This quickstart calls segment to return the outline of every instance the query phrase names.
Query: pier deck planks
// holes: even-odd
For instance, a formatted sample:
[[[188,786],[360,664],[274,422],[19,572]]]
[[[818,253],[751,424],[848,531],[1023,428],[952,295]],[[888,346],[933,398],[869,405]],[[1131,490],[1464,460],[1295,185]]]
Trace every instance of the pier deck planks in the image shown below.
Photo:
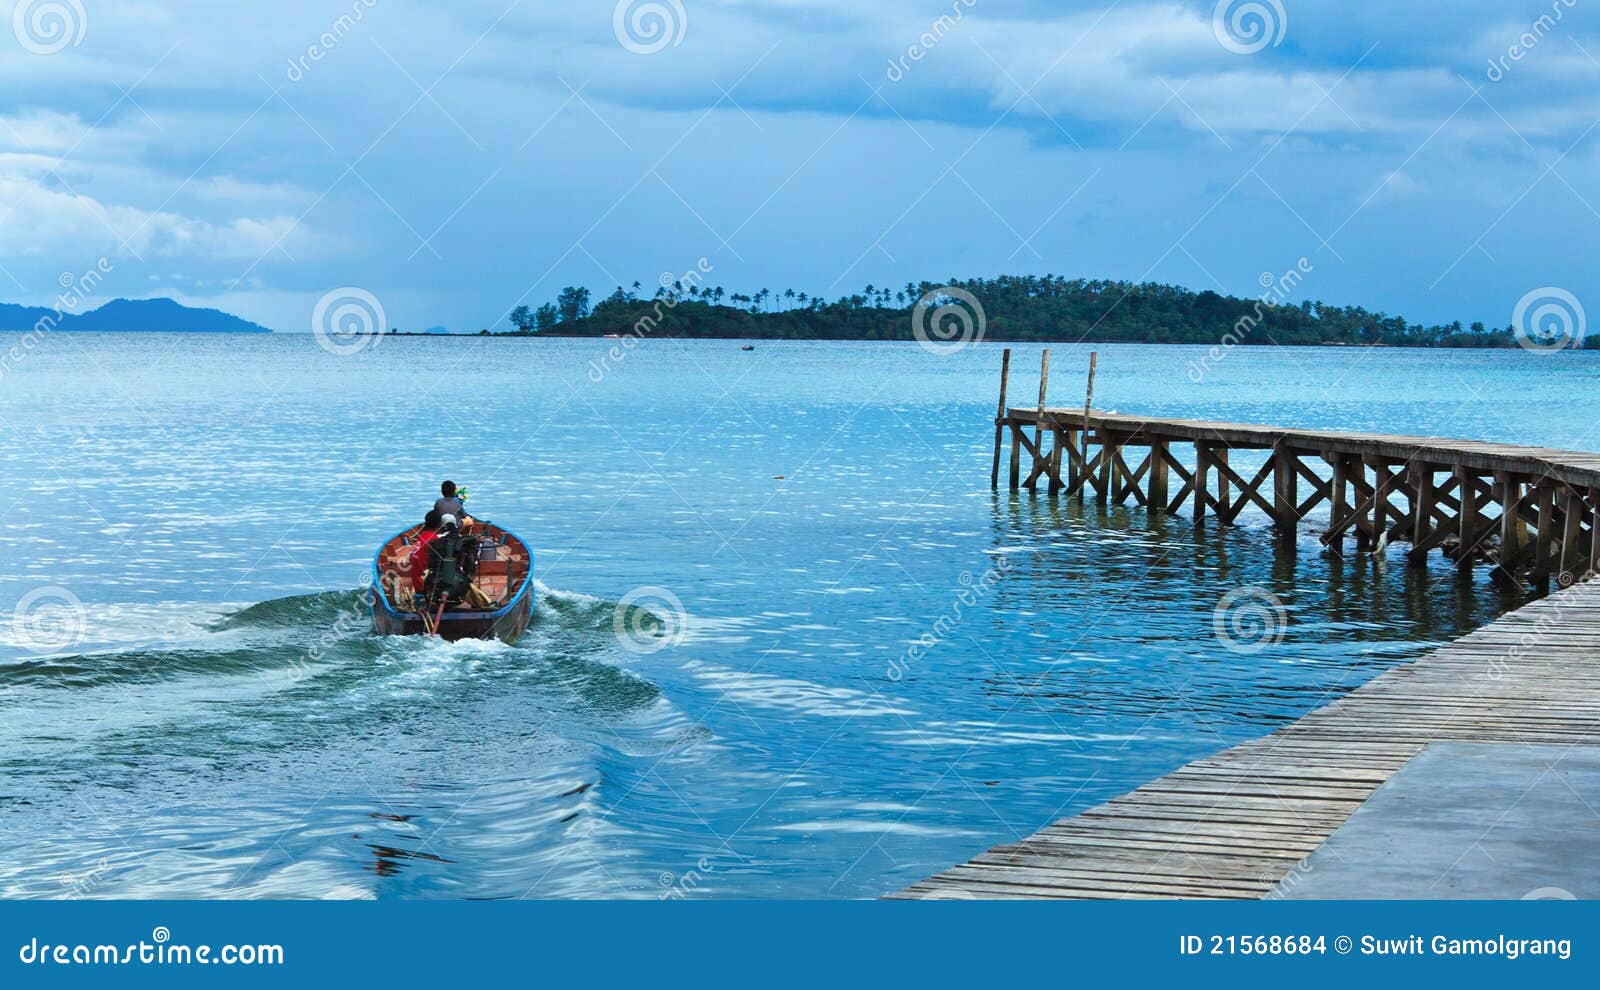
[[[1600,581],[1590,580],[1533,602],[1411,663],[1396,667],[1275,733],[1192,763],[1107,803],[1051,825],[1025,840],[999,846],[891,896],[901,898],[1120,898],[1252,899],[1262,897],[1333,833],[1373,792],[1432,740],[1573,745],[1600,742]]]

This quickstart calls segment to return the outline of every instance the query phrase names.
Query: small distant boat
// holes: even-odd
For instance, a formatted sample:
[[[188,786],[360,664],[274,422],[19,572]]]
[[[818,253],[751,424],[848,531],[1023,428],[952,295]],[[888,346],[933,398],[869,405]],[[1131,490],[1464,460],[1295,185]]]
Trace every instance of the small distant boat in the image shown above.
[[[739,348],[743,351],[751,351],[755,350],[754,345],[744,345]]]
[[[616,333],[607,333],[602,335],[602,339],[620,339],[623,335]]]
[[[479,519],[472,524],[466,536],[476,541],[477,551],[468,599],[447,606],[440,615],[437,630],[432,629],[433,615],[423,615],[414,599],[419,590],[412,587],[410,572],[411,550],[421,529],[420,525],[401,531],[384,543],[375,554],[372,573],[371,603],[374,631],[379,635],[436,635],[447,640],[497,638],[510,644],[522,635],[530,621],[534,602],[533,554],[524,541],[507,529]]]

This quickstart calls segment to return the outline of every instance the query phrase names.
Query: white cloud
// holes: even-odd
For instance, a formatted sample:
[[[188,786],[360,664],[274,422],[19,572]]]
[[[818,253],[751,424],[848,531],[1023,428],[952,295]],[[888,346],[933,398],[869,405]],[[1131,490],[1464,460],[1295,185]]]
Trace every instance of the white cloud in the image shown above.
[[[24,254],[47,253],[67,258],[109,255],[196,256],[253,259],[267,254],[280,245],[291,251],[314,247],[317,239],[310,231],[299,231],[290,217],[237,218],[219,224],[167,211],[150,211],[127,205],[106,204],[88,195],[55,190],[28,176],[0,175],[0,238],[13,250]]]

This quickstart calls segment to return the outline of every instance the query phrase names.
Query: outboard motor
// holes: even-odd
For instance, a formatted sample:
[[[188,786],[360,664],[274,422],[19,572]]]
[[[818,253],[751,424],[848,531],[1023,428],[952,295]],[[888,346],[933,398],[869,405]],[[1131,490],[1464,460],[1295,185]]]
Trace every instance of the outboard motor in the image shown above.
[[[465,600],[476,577],[480,541],[475,537],[463,534],[451,528],[442,531],[426,547],[430,558],[425,590],[426,600],[435,607],[441,603],[457,604]]]

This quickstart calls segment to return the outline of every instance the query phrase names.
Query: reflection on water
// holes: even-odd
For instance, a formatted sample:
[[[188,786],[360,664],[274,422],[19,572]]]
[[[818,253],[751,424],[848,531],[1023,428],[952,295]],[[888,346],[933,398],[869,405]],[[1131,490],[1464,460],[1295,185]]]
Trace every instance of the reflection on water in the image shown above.
[[[80,601],[68,647],[34,649],[12,623],[0,633],[0,895],[35,897],[447,897],[876,896],[1278,725],[1514,606],[1510,593],[1438,561],[1423,569],[1330,556],[1308,527],[1288,545],[1255,513],[1234,528],[986,487],[995,364],[987,352],[947,361],[901,345],[770,344],[749,355],[715,342],[650,341],[598,384],[584,374],[597,341],[400,341],[342,360],[293,339],[159,339],[168,359],[146,361],[149,338],[60,334],[4,381],[0,469],[19,486],[10,526],[0,530],[0,614],[45,585]],[[1452,433],[1569,447],[1600,447],[1600,413],[1580,386],[1593,356],[1386,354],[1381,380],[1352,353],[1305,356],[1242,347],[1200,388],[1186,383],[1187,348],[1102,348],[1100,393],[1126,410],[1296,425]],[[537,616],[516,646],[369,637],[360,590],[371,551],[448,475],[470,481],[476,509],[529,537],[541,563]],[[664,588],[684,606],[663,649],[639,653],[617,638],[619,603]],[[448,442],[396,452],[394,397],[406,396],[406,420],[459,422]],[[1475,384],[1471,403],[1440,383],[1439,361]],[[625,611],[623,629],[664,627]],[[1529,397],[1559,393],[1561,416]]]

